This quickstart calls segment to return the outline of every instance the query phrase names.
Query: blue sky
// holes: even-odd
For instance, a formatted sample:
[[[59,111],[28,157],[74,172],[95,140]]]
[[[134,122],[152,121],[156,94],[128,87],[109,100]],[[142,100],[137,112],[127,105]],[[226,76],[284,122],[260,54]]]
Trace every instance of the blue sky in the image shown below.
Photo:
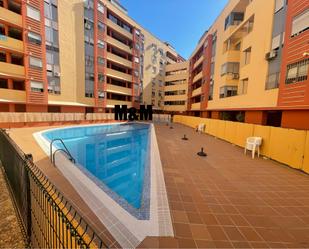
[[[194,49],[199,39],[202,35],[210,26],[222,10],[228,1],[229,0],[120,0],[123,6],[127,8],[130,16],[145,28],[147,29],[157,37],[172,44],[179,53],[186,58],[190,56]]]

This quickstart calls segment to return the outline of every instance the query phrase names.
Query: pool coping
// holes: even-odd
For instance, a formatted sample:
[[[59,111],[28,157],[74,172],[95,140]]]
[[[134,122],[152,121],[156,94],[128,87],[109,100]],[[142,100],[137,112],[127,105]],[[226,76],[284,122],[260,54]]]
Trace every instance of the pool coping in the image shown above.
[[[167,196],[164,178],[160,156],[154,126],[152,123],[140,122],[150,125],[150,215],[149,220],[139,220],[122,207],[98,186],[67,158],[64,154],[60,153],[56,156],[57,167],[69,181],[89,207],[106,227],[121,246],[126,248],[138,246],[147,236],[174,236]],[[43,137],[42,133],[53,130],[69,129],[75,127],[80,127],[99,126],[97,124],[77,126],[76,125],[59,128],[47,129],[33,134],[36,141],[45,153],[49,156],[49,142]],[[124,123],[108,123],[103,125],[115,125]]]

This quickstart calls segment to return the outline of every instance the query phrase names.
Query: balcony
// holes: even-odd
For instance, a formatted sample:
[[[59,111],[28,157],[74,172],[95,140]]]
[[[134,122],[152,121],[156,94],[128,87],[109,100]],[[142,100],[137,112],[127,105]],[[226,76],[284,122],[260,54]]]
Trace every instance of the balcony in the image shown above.
[[[176,111],[181,112],[186,111],[187,105],[188,104],[183,104],[185,105],[165,105],[164,108],[165,111]]]
[[[116,55],[109,52],[107,54],[107,59],[116,63],[124,66],[130,68],[132,68],[132,62],[128,60]]]
[[[178,85],[165,86],[164,90],[165,92],[170,91],[186,90],[187,90],[188,86],[187,84],[176,84]]]
[[[181,95],[168,95],[164,96],[164,101],[185,101],[187,99],[187,95],[185,94]]]
[[[130,95],[131,97],[132,93],[132,89],[124,87],[122,87],[110,84],[107,84],[107,92],[111,92],[113,93],[125,95]]]
[[[129,32],[113,22],[111,20],[107,19],[107,25],[114,30],[120,33],[126,37],[131,40],[133,40],[133,35]]]
[[[106,74],[107,76],[122,80],[130,82],[132,82],[132,75],[127,74],[125,73],[119,72],[119,71],[108,68],[106,70]]]
[[[109,36],[107,36],[107,43],[108,43],[126,52],[130,54],[132,54],[132,49],[128,46],[121,42],[120,42],[117,40]]]
[[[4,89],[0,88],[0,94],[1,98],[2,98],[9,101],[14,102],[26,102],[26,91],[16,90],[8,89]]]
[[[240,61],[240,51],[238,50],[229,50],[225,52],[222,57],[223,57],[223,61],[226,62],[235,62]]]
[[[18,52],[23,53],[24,49],[23,42],[19,40],[9,37],[5,36],[1,36],[0,41],[0,47],[5,49],[14,51]]]
[[[239,74],[237,73],[233,74],[230,73],[226,74],[222,76],[221,75],[221,80],[219,81],[227,83],[229,85],[238,85],[239,79]]]
[[[201,102],[197,102],[199,103],[195,103],[191,105],[191,110],[200,110],[201,108]]]
[[[127,105],[128,108],[132,107],[132,102],[128,101],[115,100],[109,99],[107,101],[107,107],[112,108],[114,108],[115,105]]]
[[[165,82],[169,82],[174,81],[183,80],[187,79],[187,74],[173,74],[175,75],[171,75],[165,76]]]
[[[193,70],[203,62],[204,58],[204,56],[202,56],[194,63]]]
[[[200,87],[192,91],[192,97],[199,95],[203,94],[202,93],[202,87]]]
[[[193,83],[197,82],[198,80],[202,79],[203,75],[203,71],[202,71],[196,75],[193,79]]]
[[[2,21],[6,23],[12,24],[19,27],[22,27],[22,16],[11,11],[2,7],[0,7],[0,21]]]
[[[9,76],[13,78],[20,79],[24,79],[25,77],[25,71],[24,66],[21,66],[8,63],[2,62],[0,62],[0,76]]]

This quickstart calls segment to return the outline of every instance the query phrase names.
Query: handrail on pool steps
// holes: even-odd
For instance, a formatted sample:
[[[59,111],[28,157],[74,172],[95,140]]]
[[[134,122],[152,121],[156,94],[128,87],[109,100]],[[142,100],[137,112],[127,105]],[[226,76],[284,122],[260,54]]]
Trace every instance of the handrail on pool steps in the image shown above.
[[[69,160],[75,164],[76,162],[76,161],[69,151],[65,144],[64,143],[62,139],[58,138],[57,139],[53,139],[50,144],[50,158],[51,162],[55,165],[55,154],[60,151],[61,151],[68,155],[69,156]],[[57,142],[55,141],[60,141],[64,148],[65,149],[58,149],[53,152],[52,149],[53,147],[52,146],[54,142]]]

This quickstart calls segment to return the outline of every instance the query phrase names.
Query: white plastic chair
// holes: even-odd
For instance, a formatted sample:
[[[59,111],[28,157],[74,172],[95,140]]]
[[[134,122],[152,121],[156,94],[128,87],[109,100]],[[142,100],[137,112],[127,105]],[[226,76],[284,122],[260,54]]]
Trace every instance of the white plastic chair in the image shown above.
[[[199,134],[200,132],[200,134],[204,132],[205,128],[205,124],[202,124],[202,123],[198,125],[198,129],[197,130]]]
[[[259,158],[260,154],[260,147],[262,143],[262,138],[260,137],[248,137],[246,141],[246,143],[244,152],[246,155],[247,150],[253,151],[252,152],[252,159],[256,158],[255,157],[255,153],[257,150],[258,156]]]

